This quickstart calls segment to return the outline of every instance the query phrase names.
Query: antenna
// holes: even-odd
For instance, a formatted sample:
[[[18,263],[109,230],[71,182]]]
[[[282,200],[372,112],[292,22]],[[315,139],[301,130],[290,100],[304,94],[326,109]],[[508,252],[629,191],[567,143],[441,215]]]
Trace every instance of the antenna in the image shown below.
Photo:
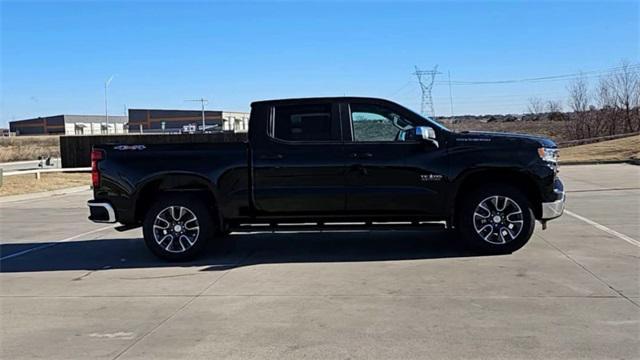
[[[414,74],[417,78],[421,89],[421,114],[427,116],[435,116],[434,106],[433,102],[432,93],[432,89],[434,84],[435,76],[441,73],[437,71],[438,65],[435,65],[433,70],[420,70],[416,65]]]
[[[207,104],[209,100],[202,98],[199,99],[186,100],[184,101],[195,102],[201,102],[202,116],[202,132],[205,133],[206,126],[205,121],[205,104]]]
[[[448,71],[448,75],[449,93],[450,100],[451,124],[452,128],[455,132],[455,130],[454,111],[453,106],[452,85],[451,87],[451,75],[450,71]]]

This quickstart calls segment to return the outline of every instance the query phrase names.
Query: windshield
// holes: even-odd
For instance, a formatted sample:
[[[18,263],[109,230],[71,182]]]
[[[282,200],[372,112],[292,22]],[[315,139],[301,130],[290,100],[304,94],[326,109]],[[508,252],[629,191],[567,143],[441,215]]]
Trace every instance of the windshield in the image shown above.
[[[425,120],[433,126],[445,131],[452,131],[433,118],[428,116],[422,115],[410,109],[406,108],[404,108],[408,111]]]

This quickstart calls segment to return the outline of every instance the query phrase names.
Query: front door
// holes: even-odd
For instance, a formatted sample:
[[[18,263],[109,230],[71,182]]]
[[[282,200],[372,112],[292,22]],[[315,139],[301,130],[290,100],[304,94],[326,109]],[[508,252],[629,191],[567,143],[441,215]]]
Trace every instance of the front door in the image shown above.
[[[276,216],[294,216],[334,214],[344,212],[346,200],[344,182],[345,162],[342,145],[340,121],[336,105],[329,103],[307,104],[281,105],[272,108],[269,124],[267,143],[253,149],[254,200],[259,215]]]
[[[386,104],[352,103],[343,105],[343,117],[350,126],[346,128],[344,151],[347,158],[346,171],[347,199],[347,211],[352,213],[389,215],[396,214],[427,214],[441,212],[445,180],[446,159],[443,148],[417,140],[405,140],[405,135],[412,127],[429,125],[424,118],[405,113]]]

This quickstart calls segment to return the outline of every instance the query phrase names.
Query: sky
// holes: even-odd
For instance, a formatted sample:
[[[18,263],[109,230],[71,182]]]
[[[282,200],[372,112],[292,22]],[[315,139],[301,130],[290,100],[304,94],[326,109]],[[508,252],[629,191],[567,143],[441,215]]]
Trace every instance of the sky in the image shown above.
[[[105,114],[104,82],[113,75],[108,91],[108,113],[122,116],[126,108],[192,109],[200,106],[185,99],[209,98],[208,109],[249,111],[251,101],[287,97],[332,96],[369,96],[389,98],[415,110],[420,111],[420,88],[413,74],[415,65],[426,70],[439,65],[433,92],[435,115],[451,115],[450,89],[454,114],[523,113],[530,97],[566,102],[566,86],[571,77],[541,81],[518,81],[491,85],[477,82],[516,80],[588,72],[590,83],[625,60],[632,64],[640,63],[640,1],[604,1],[600,2],[550,1],[447,2],[419,1],[231,2],[202,1],[196,2],[110,1],[39,2],[1,0],[0,5],[0,88],[0,127],[7,126],[8,121],[59,114]]]

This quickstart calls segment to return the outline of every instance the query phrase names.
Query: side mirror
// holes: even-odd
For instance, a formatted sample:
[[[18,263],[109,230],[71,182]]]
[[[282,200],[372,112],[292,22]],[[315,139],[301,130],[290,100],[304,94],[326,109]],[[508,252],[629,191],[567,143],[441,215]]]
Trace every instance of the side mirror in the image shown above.
[[[436,135],[434,129],[430,127],[424,126],[419,126],[409,130],[408,138],[413,140],[414,139],[420,141],[426,142],[431,144],[437,148],[439,147],[439,143],[436,139]]]

